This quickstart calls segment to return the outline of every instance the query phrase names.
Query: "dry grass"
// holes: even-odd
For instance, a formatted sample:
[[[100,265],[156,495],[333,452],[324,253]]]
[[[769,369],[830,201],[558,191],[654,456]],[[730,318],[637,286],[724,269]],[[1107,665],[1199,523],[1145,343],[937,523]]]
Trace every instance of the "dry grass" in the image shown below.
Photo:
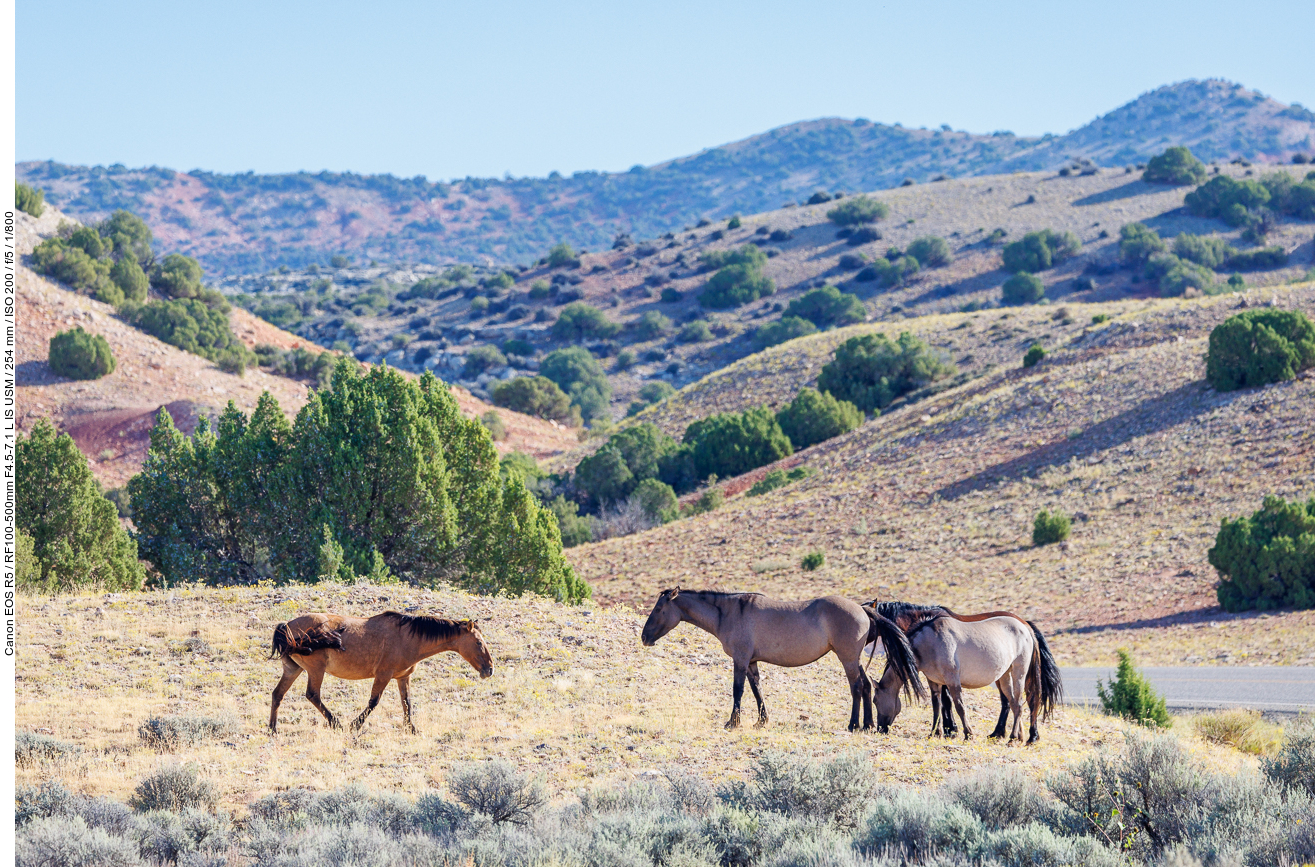
[[[1255,755],[1272,755],[1282,748],[1283,740],[1283,727],[1264,719],[1258,711],[1243,709],[1230,709],[1191,718],[1192,726],[1201,737],[1213,743],[1231,746],[1243,752]]]
[[[773,722],[765,728],[721,729],[729,711],[730,665],[713,638],[689,626],[680,627],[653,649],[642,648],[637,637],[643,618],[632,610],[573,608],[538,600],[508,600],[400,588],[319,586],[270,589],[177,590],[109,596],[82,595],[20,599],[17,727],[80,745],[82,754],[17,768],[20,786],[54,776],[85,793],[126,799],[139,780],[168,761],[195,762],[221,792],[221,807],[240,810],[263,794],[290,787],[335,788],[349,782],[415,795],[444,786],[446,771],[457,761],[502,757],[543,776],[558,795],[588,784],[632,779],[645,770],[676,764],[714,780],[738,776],[767,748],[818,756],[854,746],[866,750],[881,779],[931,784],[953,771],[1010,764],[1038,777],[1121,737],[1121,723],[1080,708],[1062,708],[1043,729],[1044,741],[1030,749],[983,741],[927,741],[927,708],[911,708],[888,736],[846,732],[850,700],[842,673],[832,657],[800,669],[763,668],[764,690]],[[266,733],[269,695],[280,669],[267,653],[274,624],[301,611],[326,609],[364,613],[416,606],[420,611],[478,617],[497,658],[494,677],[482,681],[454,654],[423,662],[411,685],[419,735],[403,734],[395,688],[391,686],[359,738],[326,728],[297,685],[284,701],[276,738]],[[185,715],[237,719],[237,725],[218,739],[179,745],[165,757],[139,740],[138,728],[150,717]],[[323,699],[336,713],[351,715],[365,705],[369,683],[326,679]],[[1252,761],[1233,751],[1190,738],[1191,749],[1222,769],[1238,768]],[[983,690],[970,695],[970,713],[984,723],[995,715],[995,695]],[[187,649],[189,638],[204,640],[208,655]]]
[[[799,340],[744,360],[677,394],[649,415],[670,431],[698,416],[764,402],[779,404],[813,379],[835,345],[849,333],[908,328],[957,353],[1012,362],[976,368],[977,376],[961,386],[887,413],[852,432],[788,458],[817,470],[817,475],[761,497],[731,499],[719,511],[629,537],[571,549],[568,555],[602,602],[646,602],[661,587],[676,585],[760,591],[799,599],[827,593],[938,602],[966,611],[1007,607],[1042,623],[1064,665],[1109,663],[1114,643],[1129,646],[1145,664],[1315,664],[1315,611],[1223,614],[1214,597],[1217,576],[1205,557],[1222,518],[1253,512],[1266,494],[1306,499],[1315,483],[1315,431],[1307,420],[1315,394],[1315,377],[1219,395],[1205,386],[1203,360],[1210,328],[1235,312],[1242,299],[1226,297],[992,311],[859,326]],[[1029,542],[1032,519],[1043,507],[1075,517],[1070,540],[1038,549]],[[1315,285],[1250,292],[1249,303],[1298,308],[1315,318]],[[824,550],[828,564],[815,572],[756,570],[765,559],[797,559],[808,550]],[[1051,354],[1033,369],[1018,367],[1025,347],[1044,334]],[[1092,326],[1097,312],[1112,313],[1112,320]]]

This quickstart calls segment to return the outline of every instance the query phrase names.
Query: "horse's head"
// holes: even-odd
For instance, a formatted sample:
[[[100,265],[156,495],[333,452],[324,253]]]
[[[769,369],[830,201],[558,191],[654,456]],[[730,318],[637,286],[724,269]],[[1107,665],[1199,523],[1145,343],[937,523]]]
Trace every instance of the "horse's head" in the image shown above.
[[[888,733],[891,725],[902,709],[901,691],[902,683],[900,676],[894,667],[888,665],[874,692],[874,702],[878,716],[876,722],[878,731],[883,734]]]
[[[482,678],[487,678],[493,674],[493,659],[490,651],[475,620],[465,620],[460,622],[461,633],[455,644],[455,650],[479,673]]]
[[[675,601],[680,593],[680,587],[675,587],[661,592],[642,630],[641,639],[644,646],[652,646],[681,622],[683,613]]]

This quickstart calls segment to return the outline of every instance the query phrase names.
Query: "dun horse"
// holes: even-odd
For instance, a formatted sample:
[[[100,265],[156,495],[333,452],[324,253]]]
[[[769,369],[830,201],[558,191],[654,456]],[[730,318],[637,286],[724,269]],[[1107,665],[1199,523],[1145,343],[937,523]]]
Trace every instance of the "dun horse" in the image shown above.
[[[890,601],[882,602],[875,600],[863,606],[889,619],[907,633],[923,621],[937,617],[947,616],[965,622],[977,622],[991,617],[1002,616],[1013,617],[1021,622],[1028,622],[1008,611],[996,611],[970,615],[960,615],[943,606],[918,604],[900,601]],[[943,717],[944,737],[951,738],[957,733],[952,703],[947,687],[942,685],[939,689],[939,704]],[[1000,689],[1001,711],[996,727],[988,737],[996,738],[1005,736],[1010,709],[1009,700]],[[1041,632],[1029,623],[1042,653],[1049,656],[1049,649]]]
[[[303,615],[276,627],[273,635],[271,657],[282,657],[283,675],[273,692],[269,724],[271,732],[276,731],[278,708],[283,697],[304,670],[308,676],[306,698],[322,713],[332,728],[340,728],[340,722],[321,701],[320,690],[325,673],[347,680],[374,679],[368,706],[351,724],[352,731],[359,730],[375,707],[388,683],[396,678],[406,727],[413,733],[408,681],[418,662],[444,651],[455,651],[486,679],[493,674],[492,657],[475,621],[408,615],[390,611],[368,618],[319,613]]]
[[[932,685],[933,734],[938,734],[941,724],[939,709],[942,686],[947,687],[963,728],[965,741],[972,737],[972,730],[966,719],[962,696],[963,688],[979,688],[995,683],[1005,697],[1015,718],[1009,740],[1022,740],[1021,725],[1022,699],[1026,697],[1030,712],[1029,745],[1039,739],[1038,714],[1047,717],[1063,693],[1058,668],[1048,650],[1042,651],[1044,641],[1038,642],[1036,627],[1010,615],[968,622],[949,617],[938,617],[926,620],[914,627],[908,635],[920,669]],[[886,731],[901,709],[900,684],[884,676],[876,691],[879,730]]]
[[[872,685],[860,662],[865,645],[880,637],[887,651],[887,677],[922,696],[922,687],[906,635],[882,615],[868,612],[852,600],[831,596],[798,602],[774,600],[757,593],[724,593],[709,591],[685,591],[675,588],[662,591],[642,631],[642,644],[650,647],[684,620],[715,636],[734,663],[733,708],[726,729],[738,727],[744,684],[747,679],[757,702],[760,727],[769,720],[759,685],[759,662],[788,667],[806,666],[832,651],[840,659],[850,684],[852,702],[849,730],[858,729],[860,700],[863,708],[863,729],[872,729]]]

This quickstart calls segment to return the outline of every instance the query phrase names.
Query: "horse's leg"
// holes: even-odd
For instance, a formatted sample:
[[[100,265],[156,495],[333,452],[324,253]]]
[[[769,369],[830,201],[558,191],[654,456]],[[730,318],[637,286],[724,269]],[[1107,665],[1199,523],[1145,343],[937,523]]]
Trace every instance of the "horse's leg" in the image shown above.
[[[1039,731],[1037,723],[1040,700],[1039,695],[1029,697],[1030,721],[1030,728],[1029,737],[1026,743],[1030,745],[1034,743],[1040,739]]]
[[[949,738],[953,738],[957,733],[957,727],[955,722],[953,708],[948,688],[943,685],[939,689],[942,700],[941,704],[943,716],[944,732],[944,737]]]
[[[1006,671],[996,685],[1001,688],[1002,696],[1007,696],[1008,706],[1004,714],[1006,718],[1009,710],[1013,712],[1014,721],[1009,736],[1009,741],[1022,740],[1021,727],[1021,712],[1022,708],[1020,699],[1023,689],[1023,685],[1013,667]]]
[[[396,678],[404,716],[404,724],[412,734],[416,734],[417,730],[412,721],[411,712],[411,705],[409,697],[409,675]]]
[[[932,728],[930,737],[944,737],[942,729],[942,715],[941,711],[943,687],[936,684],[931,684],[930,697],[932,709]],[[950,702],[947,691],[945,692],[944,703],[948,708]]]
[[[856,731],[859,727],[859,719],[862,691],[861,685],[862,669],[861,662],[853,661],[844,665],[845,673],[849,683],[852,702],[851,716],[848,727],[849,732]]]
[[[960,683],[948,684],[953,702],[963,728],[965,741],[971,739],[973,733],[967,721],[963,699],[963,691]]]
[[[278,709],[284,696],[304,670],[288,657],[283,657],[283,675],[273,691],[271,706],[269,725],[271,733],[276,733]]]
[[[320,691],[325,672],[322,665],[314,665],[306,669],[308,677],[308,683],[306,695],[307,699],[323,714],[331,728],[337,729],[341,727],[340,723],[323,703],[321,699]]]
[[[378,674],[374,680],[368,705],[353,722],[350,729],[354,732],[359,731],[372,711],[377,707],[383,691],[392,679],[391,675]]]
[[[747,665],[742,665],[738,662],[734,662],[733,689],[733,707],[731,716],[725,725],[725,729],[733,729],[738,727],[740,723],[740,708],[747,671]]]
[[[747,667],[747,679],[757,703],[759,715],[758,721],[756,725],[760,727],[768,724],[768,715],[760,689],[759,680],[759,671],[757,662],[752,662]]]
[[[997,739],[1005,736],[1010,710],[1010,701],[999,681],[997,683],[1001,704],[1001,709],[997,724],[993,731],[988,735],[988,739]]]
[[[864,669],[860,667],[860,687],[862,691],[863,709],[863,730],[871,730],[873,727],[873,685],[869,677]]]

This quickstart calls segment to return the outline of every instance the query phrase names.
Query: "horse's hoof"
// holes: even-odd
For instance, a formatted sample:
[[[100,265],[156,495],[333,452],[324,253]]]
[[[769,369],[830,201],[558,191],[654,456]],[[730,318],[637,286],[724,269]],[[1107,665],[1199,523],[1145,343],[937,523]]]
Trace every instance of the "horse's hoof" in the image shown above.
[[[759,718],[755,724],[755,728],[761,728],[765,727],[768,723],[768,718],[764,716]]]
[[[740,723],[739,718],[733,717],[725,724],[724,729],[729,730],[735,729],[739,727]]]

